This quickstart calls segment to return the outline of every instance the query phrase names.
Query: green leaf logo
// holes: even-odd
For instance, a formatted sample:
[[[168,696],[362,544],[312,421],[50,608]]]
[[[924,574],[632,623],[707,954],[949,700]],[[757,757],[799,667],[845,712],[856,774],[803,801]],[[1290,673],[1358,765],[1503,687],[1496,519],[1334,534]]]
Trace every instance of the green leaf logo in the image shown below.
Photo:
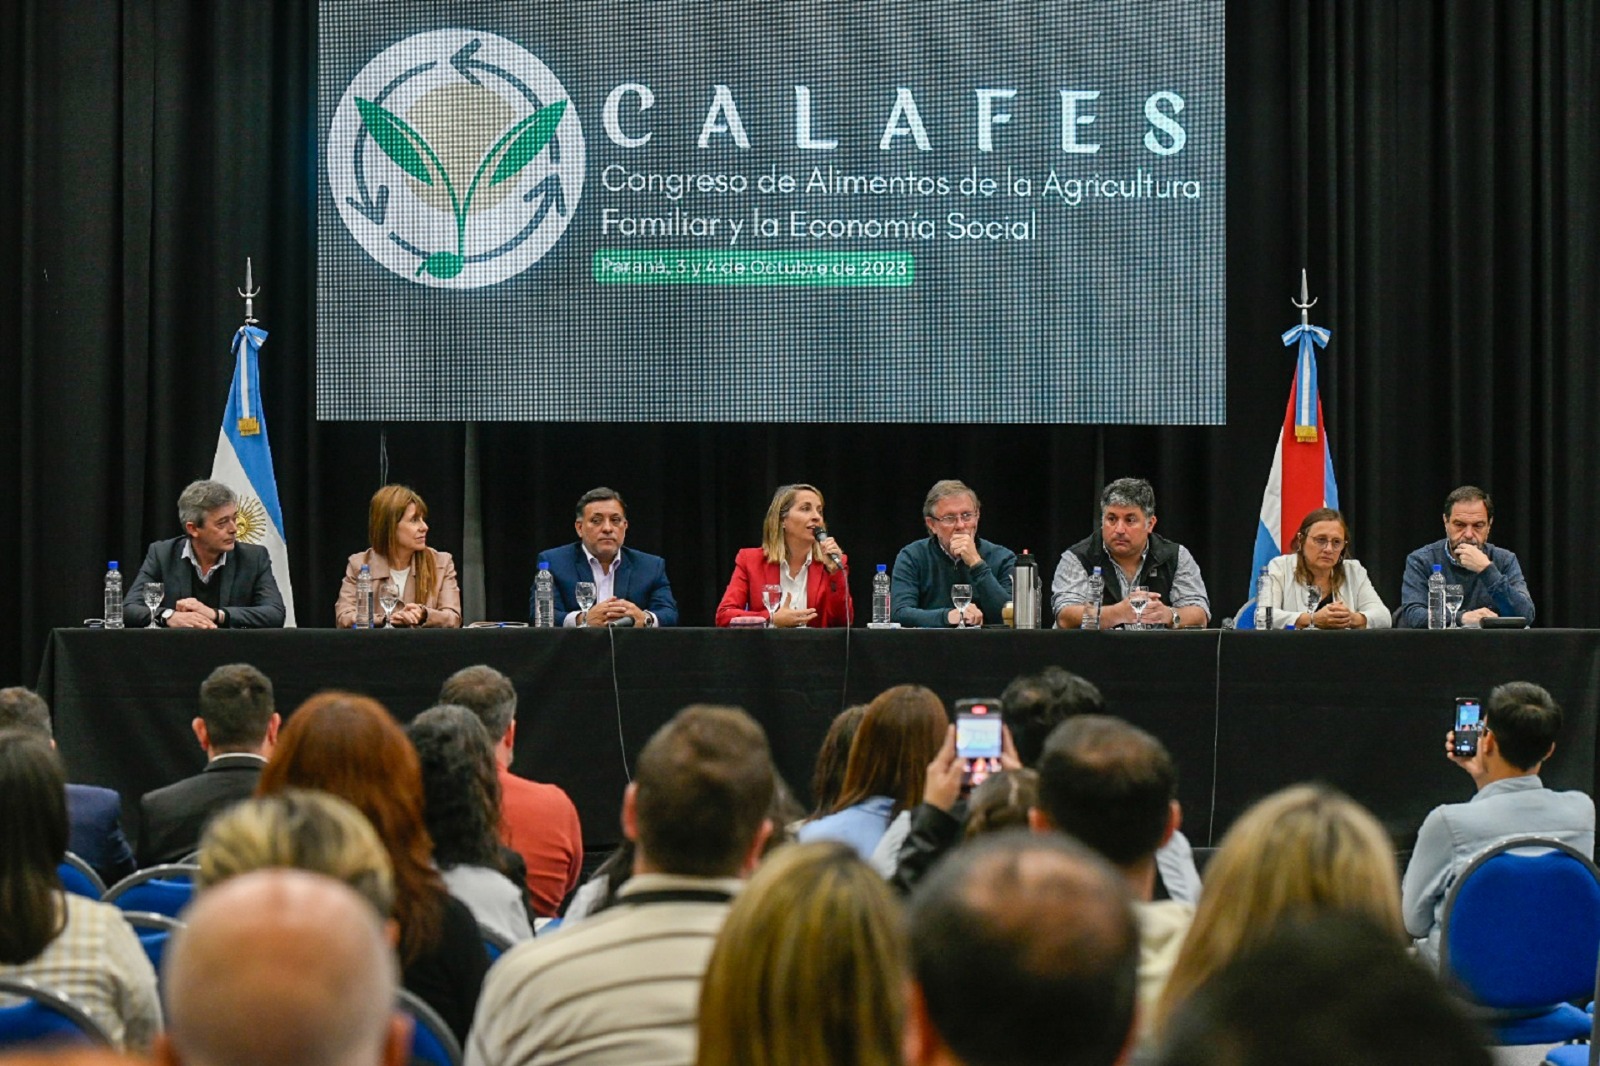
[[[422,136],[403,120],[372,101],[357,98],[356,104],[365,126],[383,152],[409,175],[425,184],[432,185],[432,180],[425,162],[414,145],[419,145],[425,150],[430,150]]]

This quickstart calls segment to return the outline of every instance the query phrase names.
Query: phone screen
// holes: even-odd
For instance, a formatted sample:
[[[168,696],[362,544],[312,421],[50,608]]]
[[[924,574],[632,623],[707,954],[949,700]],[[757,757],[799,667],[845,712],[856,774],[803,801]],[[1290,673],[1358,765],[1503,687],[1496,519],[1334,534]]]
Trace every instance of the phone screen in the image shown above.
[[[1456,705],[1454,751],[1457,756],[1465,757],[1477,754],[1479,732],[1481,728],[1481,709],[1479,701],[1473,698],[1457,698]]]
[[[962,713],[957,716],[957,734],[956,741],[958,757],[965,759],[997,759],[1002,750],[1002,718],[997,714],[980,714]]]

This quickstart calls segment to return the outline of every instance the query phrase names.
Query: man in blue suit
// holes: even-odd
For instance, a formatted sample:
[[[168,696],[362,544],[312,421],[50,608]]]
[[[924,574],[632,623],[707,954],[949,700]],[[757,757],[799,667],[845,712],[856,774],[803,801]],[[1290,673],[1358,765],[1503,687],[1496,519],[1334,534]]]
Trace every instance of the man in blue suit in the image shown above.
[[[137,869],[133,852],[120,824],[122,799],[116,790],[80,784],[67,784],[66,796],[70,825],[68,849],[91,866],[108,887]],[[43,698],[27,688],[18,686],[0,689],[0,729],[11,728],[21,729],[47,740],[54,746],[53,732],[48,707]]]
[[[608,625],[627,617],[637,626],[676,625],[678,612],[662,558],[624,547],[627,522],[625,504],[617,491],[600,486],[585,493],[577,502],[575,526],[579,541],[539,553],[537,562],[548,563],[553,579],[557,615],[565,626],[580,625],[575,586],[584,580],[596,585],[596,601],[581,624]],[[534,591],[530,589],[530,620],[535,614]]]

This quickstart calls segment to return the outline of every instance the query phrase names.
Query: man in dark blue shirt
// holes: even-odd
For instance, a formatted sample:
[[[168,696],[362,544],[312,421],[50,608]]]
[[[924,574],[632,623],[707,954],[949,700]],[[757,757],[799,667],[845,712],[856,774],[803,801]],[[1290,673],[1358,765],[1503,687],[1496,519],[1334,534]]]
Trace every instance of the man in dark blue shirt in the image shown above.
[[[1413,551],[1408,557],[1403,578],[1402,601],[1393,621],[1396,627],[1427,628],[1427,584],[1435,565],[1441,565],[1446,584],[1463,586],[1460,625],[1474,624],[1486,617],[1525,617],[1531,625],[1535,608],[1515,553],[1488,543],[1494,516],[1492,498],[1482,489],[1467,484],[1452,491],[1445,501],[1444,524],[1447,537]]]

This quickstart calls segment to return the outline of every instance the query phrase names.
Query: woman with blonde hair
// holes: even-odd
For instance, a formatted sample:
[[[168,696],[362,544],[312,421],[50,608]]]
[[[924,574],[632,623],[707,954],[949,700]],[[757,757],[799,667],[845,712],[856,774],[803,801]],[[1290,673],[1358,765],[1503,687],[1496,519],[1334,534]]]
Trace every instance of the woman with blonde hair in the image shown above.
[[[711,956],[703,983],[698,1022],[698,1066],[899,1066],[902,1060],[901,1034],[905,1013],[906,937],[897,901],[881,878],[844,844],[828,842],[784,847],[763,864],[733,904]]]
[[[1346,913],[1365,918],[1400,943],[1408,943],[1401,914],[1398,869],[1392,842],[1372,814],[1344,794],[1324,785],[1296,785],[1270,795],[1247,810],[1229,830],[1205,872],[1202,894],[1190,929],[1157,1004],[1155,1022],[1158,1032],[1180,1006],[1236,955],[1259,944],[1286,919],[1325,913]]]
[[[716,626],[768,621],[774,627],[825,627],[850,625],[852,605],[847,580],[847,559],[833,537],[827,536],[823,518],[824,502],[821,491],[809,484],[791,484],[777,488],[764,520],[762,546],[742,549],[736,555],[734,571],[716,612]],[[768,586],[779,589],[779,601],[769,609],[762,593]]]
[[[383,583],[393,581],[398,593],[398,605],[386,620],[392,626],[458,628],[462,625],[460,592],[452,556],[427,546],[427,504],[412,488],[392,483],[377,490],[369,505],[369,549],[350,555],[335,610],[338,628],[352,628],[357,616],[357,582],[362,565],[368,567],[376,604]]]

